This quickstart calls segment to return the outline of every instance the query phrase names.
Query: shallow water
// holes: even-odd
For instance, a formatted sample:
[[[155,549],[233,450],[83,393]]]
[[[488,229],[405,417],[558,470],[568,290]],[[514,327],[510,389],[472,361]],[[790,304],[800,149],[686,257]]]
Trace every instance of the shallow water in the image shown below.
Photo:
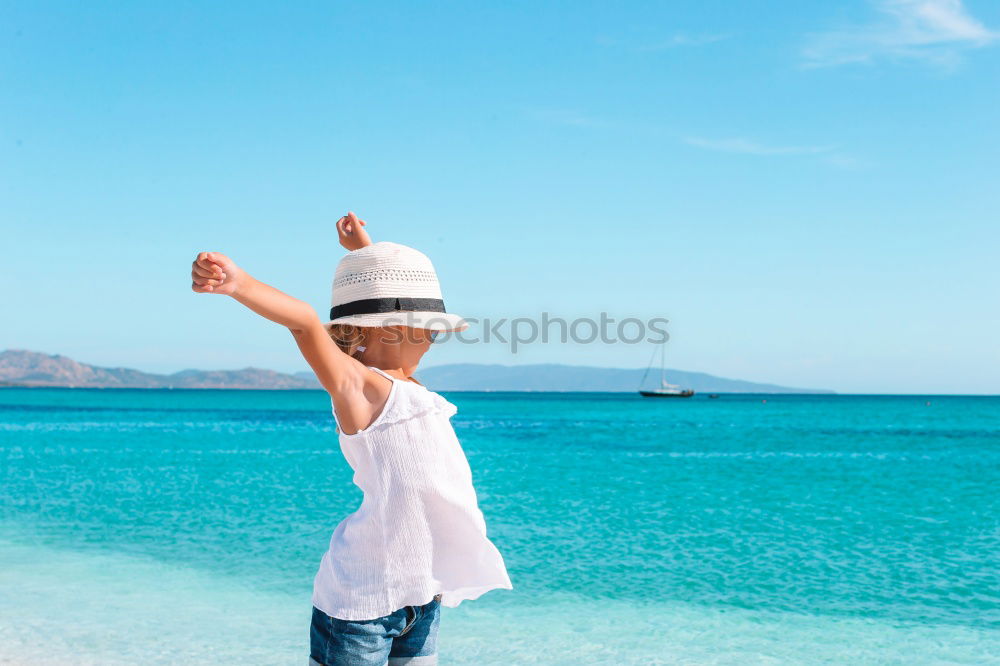
[[[441,664],[1000,663],[1000,398],[897,396],[728,396],[674,401],[615,394],[451,394],[459,410],[453,421],[467,454],[491,538],[504,556],[515,590],[497,590],[442,612]],[[44,663],[61,657],[76,664],[209,663],[305,664],[312,579],[334,526],[362,499],[337,444],[326,394],[318,391],[0,389],[0,662]]]

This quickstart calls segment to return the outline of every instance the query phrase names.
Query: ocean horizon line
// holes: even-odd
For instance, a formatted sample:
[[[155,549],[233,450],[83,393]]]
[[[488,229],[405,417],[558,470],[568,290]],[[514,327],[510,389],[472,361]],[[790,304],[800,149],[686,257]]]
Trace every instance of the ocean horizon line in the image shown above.
[[[816,392],[711,391],[701,391],[694,395],[705,397],[710,395],[727,396],[756,396],[811,398],[890,397],[943,398],[1000,398],[1000,394],[994,393],[894,393]],[[324,388],[298,387],[283,388],[277,387],[116,387],[31,385],[0,383],[0,389],[61,390],[88,391],[134,391],[145,392],[168,391],[175,392],[188,391],[283,392],[326,393]],[[614,395],[618,396],[638,394],[638,390],[568,390],[546,389],[441,389],[439,392],[453,394],[554,394],[569,395],[574,394],[590,396],[599,395]],[[678,404],[675,400],[667,404]]]

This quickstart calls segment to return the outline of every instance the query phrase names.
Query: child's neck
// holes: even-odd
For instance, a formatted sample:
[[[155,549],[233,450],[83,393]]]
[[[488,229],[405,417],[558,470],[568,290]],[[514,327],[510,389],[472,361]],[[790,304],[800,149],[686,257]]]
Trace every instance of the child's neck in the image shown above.
[[[362,353],[359,360],[366,365],[375,367],[401,379],[413,381],[412,375],[416,368],[415,364],[408,363],[390,348],[374,349],[369,348]]]

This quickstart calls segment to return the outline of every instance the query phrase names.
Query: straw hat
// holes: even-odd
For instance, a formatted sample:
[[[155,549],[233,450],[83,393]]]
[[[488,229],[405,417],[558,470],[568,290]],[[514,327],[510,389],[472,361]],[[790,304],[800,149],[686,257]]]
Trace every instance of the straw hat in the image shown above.
[[[367,327],[377,327],[397,325],[441,331],[464,331],[469,325],[461,317],[446,312],[436,272],[429,258],[413,248],[391,242],[381,241],[348,253],[338,264],[333,281],[330,320],[324,325],[345,324]]]

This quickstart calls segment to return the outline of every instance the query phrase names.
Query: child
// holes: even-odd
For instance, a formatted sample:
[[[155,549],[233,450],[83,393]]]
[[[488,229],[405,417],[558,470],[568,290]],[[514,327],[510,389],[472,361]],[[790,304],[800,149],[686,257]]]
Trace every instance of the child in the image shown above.
[[[350,251],[338,264],[333,284],[331,318],[324,324],[309,305],[251,277],[223,254],[202,251],[192,265],[192,291],[229,295],[258,314],[287,327],[323,387],[329,392],[342,452],[354,471],[353,481],[365,492],[360,507],[337,524],[313,582],[310,666],[427,666],[437,663],[437,635],[441,605],[455,607],[492,589],[513,589],[501,555],[489,539],[472,482],[470,467],[449,421],[457,407],[411,377],[438,332],[465,330],[466,321],[445,311],[436,274],[428,257],[409,247],[386,242],[372,244],[362,222],[351,211],[336,223],[341,244]]]

